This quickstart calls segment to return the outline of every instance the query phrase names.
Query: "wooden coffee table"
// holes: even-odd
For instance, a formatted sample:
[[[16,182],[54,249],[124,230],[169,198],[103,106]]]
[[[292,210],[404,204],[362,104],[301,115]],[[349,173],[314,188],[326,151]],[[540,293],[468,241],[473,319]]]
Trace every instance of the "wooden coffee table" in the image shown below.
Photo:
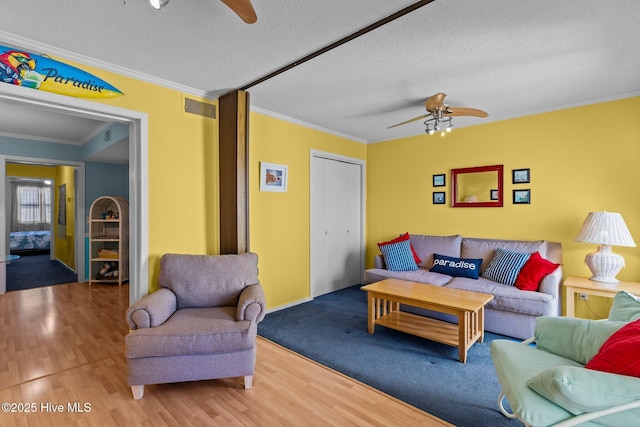
[[[368,293],[368,332],[373,335],[376,324],[456,347],[459,353],[459,359],[462,363],[466,363],[467,351],[475,341],[484,342],[484,306],[493,299],[493,295],[466,291],[394,279],[387,279],[361,287]],[[406,312],[400,310],[400,304],[417,307],[454,315],[458,317],[458,325]]]

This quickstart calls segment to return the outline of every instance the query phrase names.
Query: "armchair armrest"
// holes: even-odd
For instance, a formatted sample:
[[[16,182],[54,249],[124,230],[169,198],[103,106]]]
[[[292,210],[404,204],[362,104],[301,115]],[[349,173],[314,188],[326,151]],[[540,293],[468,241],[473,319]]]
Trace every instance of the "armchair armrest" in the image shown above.
[[[177,298],[173,292],[165,288],[161,289],[145,296],[129,307],[126,313],[126,320],[131,330],[153,327],[157,326],[165,322],[177,309]]]
[[[245,320],[253,321],[257,323],[263,319],[266,313],[266,301],[264,291],[261,285],[259,284],[250,285],[244,288],[240,295],[236,313],[236,320],[240,321]]]

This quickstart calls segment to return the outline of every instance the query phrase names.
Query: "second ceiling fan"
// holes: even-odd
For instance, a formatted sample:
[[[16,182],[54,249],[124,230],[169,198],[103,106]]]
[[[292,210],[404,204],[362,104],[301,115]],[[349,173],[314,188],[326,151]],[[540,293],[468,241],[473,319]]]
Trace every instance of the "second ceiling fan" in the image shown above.
[[[454,107],[444,104],[444,99],[447,95],[443,93],[438,93],[426,99],[425,106],[427,113],[417,117],[389,126],[388,129],[426,118],[425,122],[426,128],[425,132],[431,134],[440,129],[441,125],[445,125],[447,131],[451,129],[451,117],[460,116],[489,117],[485,111],[473,108],[459,107]]]

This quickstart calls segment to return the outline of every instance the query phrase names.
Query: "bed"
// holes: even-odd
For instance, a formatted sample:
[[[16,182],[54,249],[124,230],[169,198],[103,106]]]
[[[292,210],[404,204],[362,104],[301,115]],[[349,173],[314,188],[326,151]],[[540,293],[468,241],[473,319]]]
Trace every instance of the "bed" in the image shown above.
[[[50,230],[44,231],[28,231],[10,232],[10,252],[39,251],[50,251]]]

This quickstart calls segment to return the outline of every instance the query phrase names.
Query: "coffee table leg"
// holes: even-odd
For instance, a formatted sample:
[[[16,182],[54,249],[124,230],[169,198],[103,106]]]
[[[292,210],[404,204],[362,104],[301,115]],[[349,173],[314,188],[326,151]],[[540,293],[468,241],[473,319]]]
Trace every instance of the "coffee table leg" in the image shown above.
[[[373,295],[373,292],[369,292],[367,293],[368,297],[368,332],[369,334],[373,334],[375,329],[375,306],[376,300]]]
[[[469,312],[463,312],[459,314],[459,343],[458,347],[459,351],[459,359],[461,363],[466,363],[467,353],[468,348],[469,322]]]
[[[484,337],[485,333],[484,328],[484,307],[481,307],[477,315],[478,317],[478,326],[480,335],[479,342],[483,343],[484,341]]]

